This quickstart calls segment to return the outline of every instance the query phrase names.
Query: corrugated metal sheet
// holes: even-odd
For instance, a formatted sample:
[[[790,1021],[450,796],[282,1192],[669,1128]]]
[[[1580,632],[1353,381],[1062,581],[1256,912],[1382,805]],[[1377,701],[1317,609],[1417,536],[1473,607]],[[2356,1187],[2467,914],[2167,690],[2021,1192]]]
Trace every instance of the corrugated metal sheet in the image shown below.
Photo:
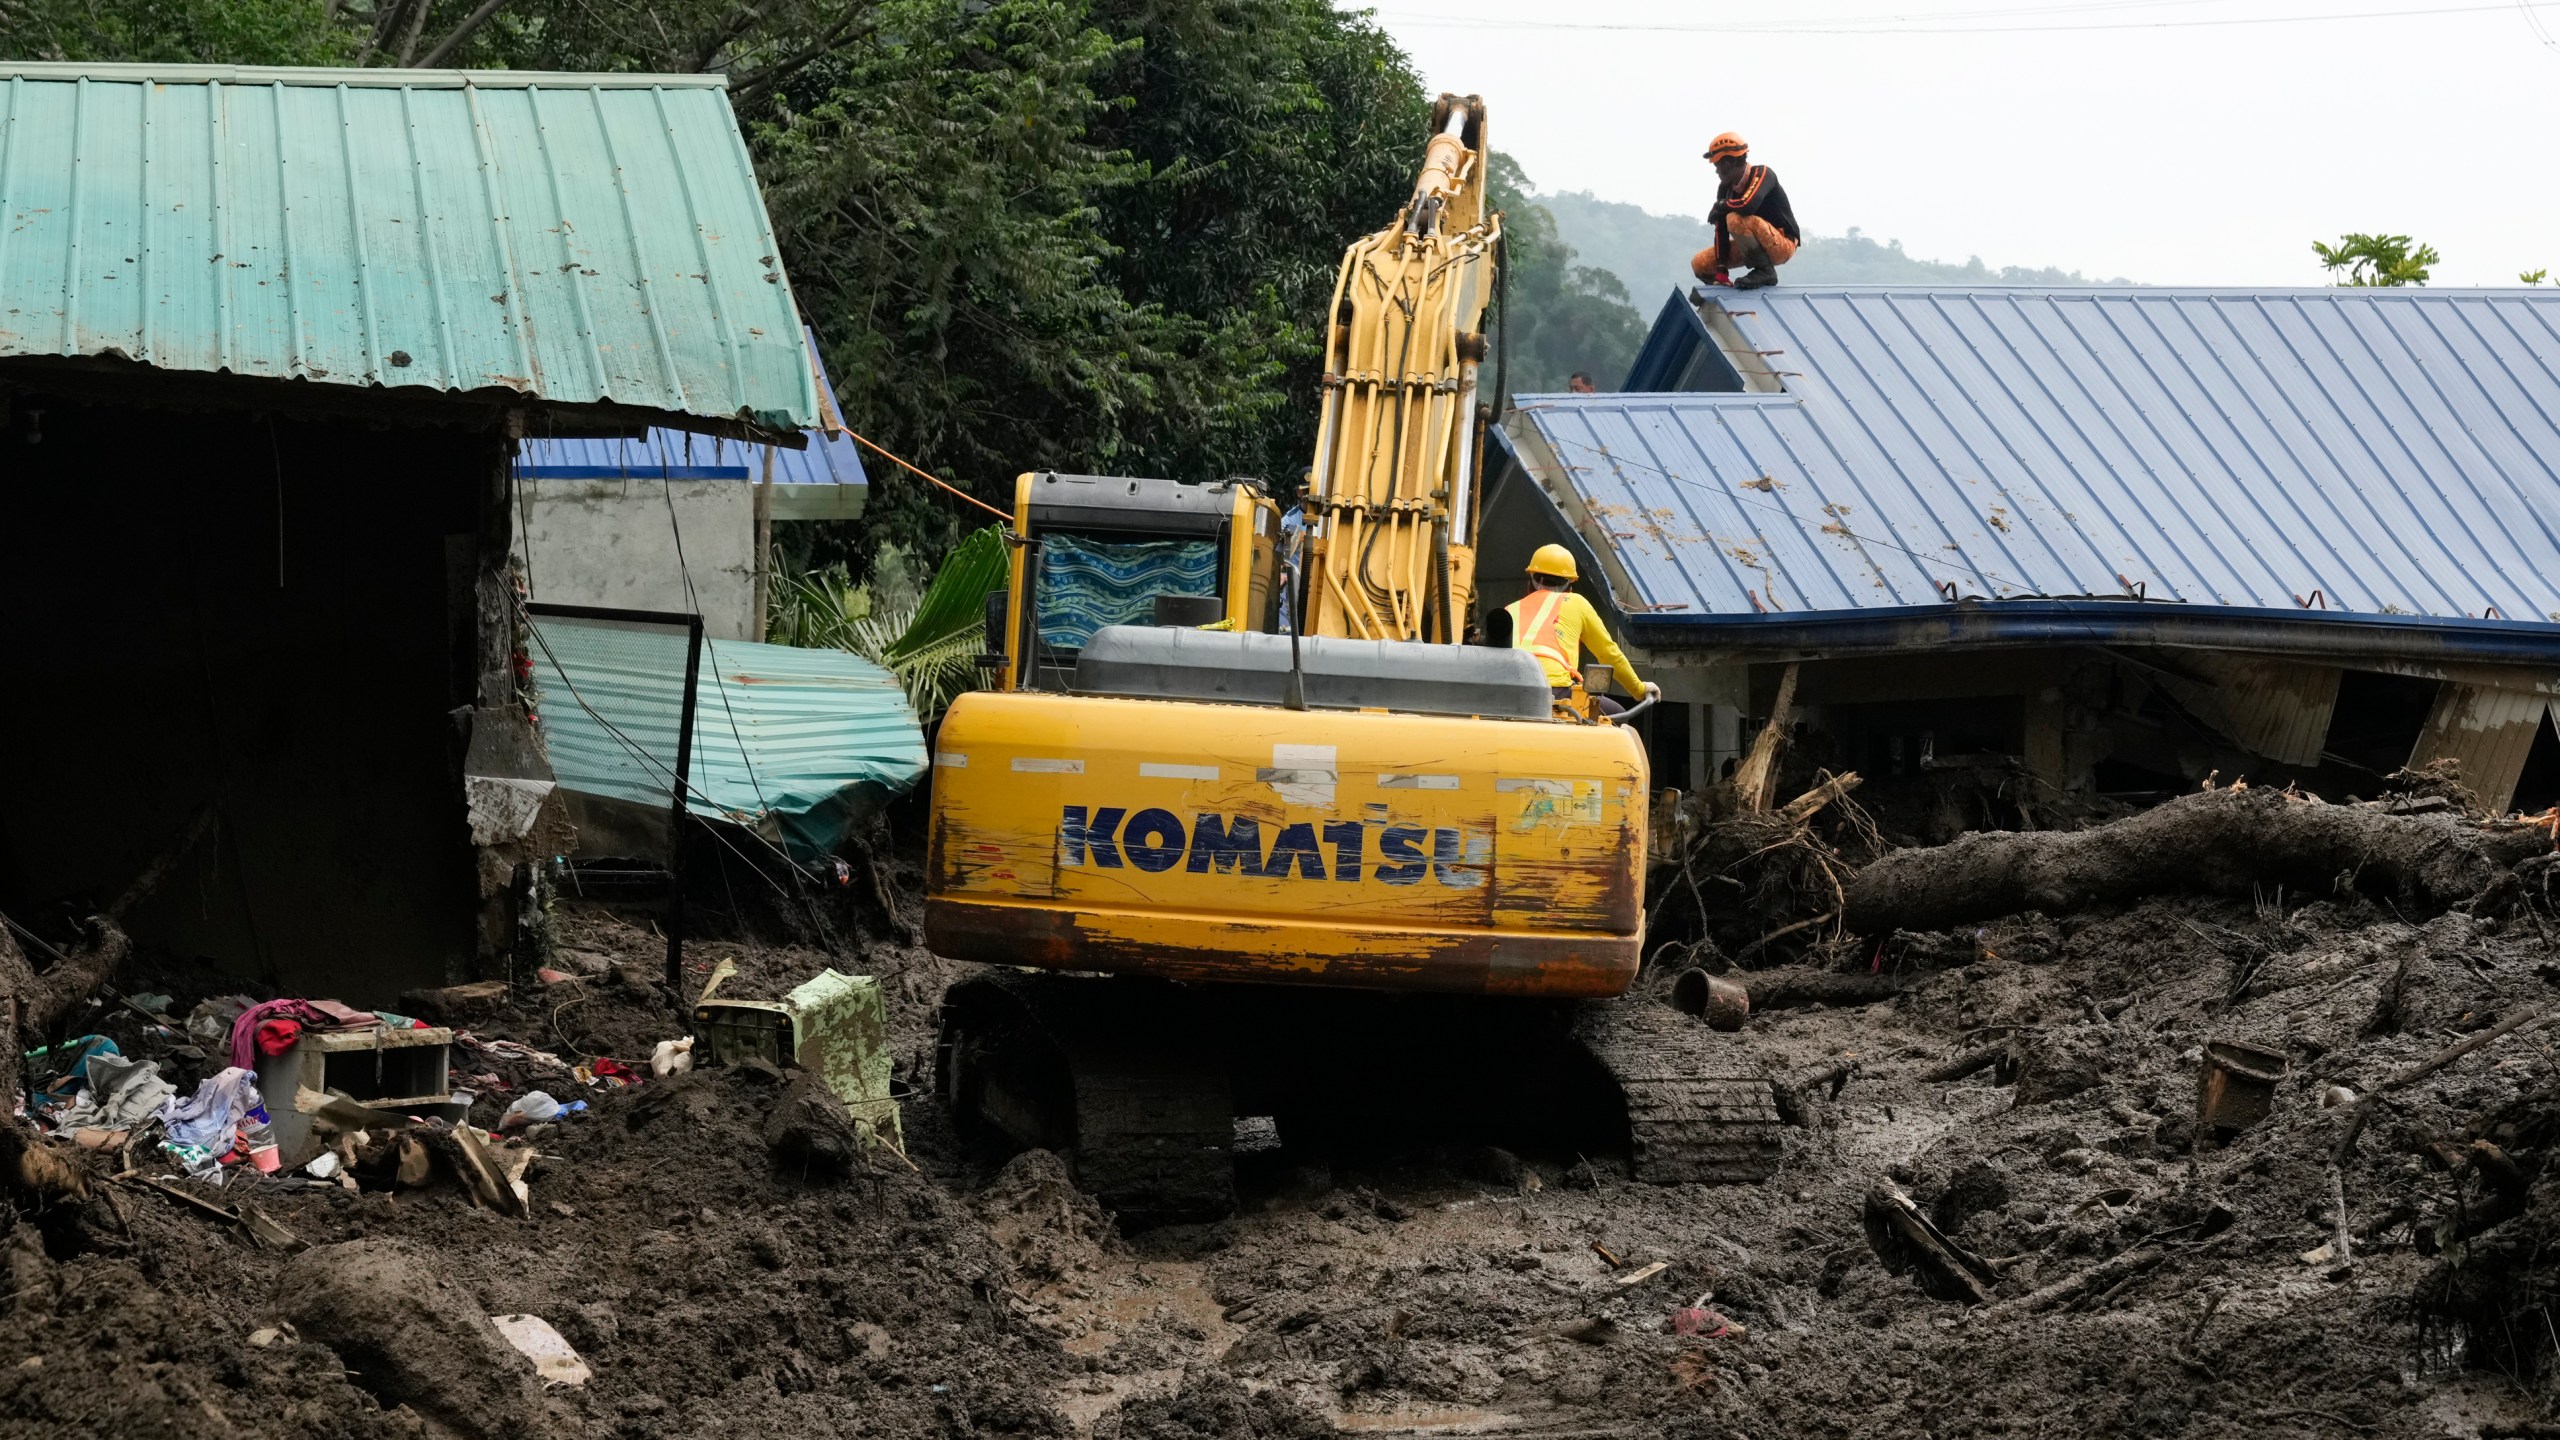
[[[516,474],[527,479],[605,479],[640,478],[760,480],[766,446],[657,427],[638,438],[563,438],[523,441],[516,464]],[[855,443],[843,437],[823,438],[813,431],[807,449],[774,448],[776,484],[868,486]]]
[[[529,437],[520,442],[515,468],[520,477],[538,479],[606,479],[660,477],[670,479],[761,479],[766,447],[655,426],[639,438]],[[834,417],[832,386],[813,333],[804,330],[804,342],[828,422],[805,428],[806,449],[774,448],[776,484],[868,486],[858,446]]]
[[[509,391],[557,404],[606,404],[677,417],[733,418],[784,431],[812,424],[819,413],[796,310],[738,127],[718,78],[56,65],[0,62],[0,356],[121,356],[159,367],[349,385]]]
[[[2459,762],[2461,780],[2493,814],[2505,811],[2550,707],[2549,698],[2537,692],[2449,682],[2443,685],[2411,753],[2409,764],[2416,768],[2444,758]]]
[[[867,804],[912,787],[930,766],[924,738],[903,691],[887,671],[847,652],[706,639],[697,685],[691,813],[757,829],[805,862],[829,854]],[[682,632],[541,618],[535,658],[544,736],[555,775],[563,790],[663,812],[670,797],[687,646]]]
[[[1783,374],[1784,392],[1524,396],[1511,429],[1519,454],[1618,563],[1622,605],[1663,628],[1846,611],[1921,614],[1963,598],[2093,597],[2269,612],[2544,622],[2560,612],[2560,293],[2525,290],[1932,290],[1779,288],[1724,300],[1746,340]]]
[[[2344,674],[2336,667],[2200,650],[2184,657],[2184,663],[2207,677],[2201,681],[2164,674],[2154,677],[2201,720],[2253,752],[2285,764],[2310,766],[2319,763]]]

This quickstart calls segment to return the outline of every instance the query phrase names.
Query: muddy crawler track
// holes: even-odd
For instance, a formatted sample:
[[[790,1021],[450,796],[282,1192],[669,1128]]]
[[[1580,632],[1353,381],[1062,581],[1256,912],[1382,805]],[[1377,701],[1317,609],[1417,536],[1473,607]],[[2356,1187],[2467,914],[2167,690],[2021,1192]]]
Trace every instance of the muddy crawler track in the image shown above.
[[[945,999],[943,1032],[937,1050],[937,1091],[956,1118],[980,1119],[1021,1146],[1053,1149],[1072,1156],[1079,1185],[1134,1226],[1219,1218],[1233,1207],[1232,1106],[1224,1069],[1174,989],[1065,976],[990,974],[957,985]]]
[[[1758,1184],[1774,1174],[1782,1154],[1781,1124],[1770,1083],[1749,1063],[1738,1037],[1723,1034],[1634,992],[1616,999],[1585,1004],[1575,1016],[1575,1035],[1615,1081],[1626,1103],[1632,1176],[1645,1184]]]

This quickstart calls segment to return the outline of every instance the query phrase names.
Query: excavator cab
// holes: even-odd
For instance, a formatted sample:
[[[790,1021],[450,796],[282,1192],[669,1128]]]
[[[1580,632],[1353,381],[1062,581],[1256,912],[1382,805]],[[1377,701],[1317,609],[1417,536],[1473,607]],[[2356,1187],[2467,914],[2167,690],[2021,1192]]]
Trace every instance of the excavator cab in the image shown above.
[[[1075,667],[1096,634],[1108,627],[1172,625],[1227,632],[1268,633],[1275,627],[1280,595],[1281,527],[1275,502],[1251,479],[1192,485],[1170,480],[1037,472],[1017,477],[1013,552],[1007,591],[988,596],[991,658],[999,669],[991,689],[1072,691]]]

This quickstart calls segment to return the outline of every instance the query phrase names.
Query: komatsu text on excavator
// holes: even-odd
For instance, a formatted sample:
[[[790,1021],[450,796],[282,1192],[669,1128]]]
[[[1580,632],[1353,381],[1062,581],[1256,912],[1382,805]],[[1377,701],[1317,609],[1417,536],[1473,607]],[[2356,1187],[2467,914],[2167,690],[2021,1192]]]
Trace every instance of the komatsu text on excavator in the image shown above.
[[[1550,1136],[1579,1149],[1614,1142],[1641,1180],[1730,1182],[1762,1179],[1775,1161],[1776,1119],[1767,1082],[1722,1060],[1694,1025],[1666,1030],[1622,1003],[1642,959],[1649,767],[1635,733],[1558,702],[1528,651],[1460,643],[1472,608],[1484,407],[1477,396],[1502,223],[1485,205],[1485,110],[1479,98],[1441,97],[1411,199],[1391,224],[1348,248],[1333,291],[1316,453],[1302,501],[1304,555],[1291,556],[1275,502],[1255,485],[1038,473],[1017,481],[1011,583],[989,602],[995,681],[951,706],[935,741],[925,939],[937,954],[994,967],[946,995],[935,1085],[962,1133],[1061,1151],[1087,1188],[1133,1224],[1217,1216],[1232,1205],[1236,1137],[1285,1145]]]

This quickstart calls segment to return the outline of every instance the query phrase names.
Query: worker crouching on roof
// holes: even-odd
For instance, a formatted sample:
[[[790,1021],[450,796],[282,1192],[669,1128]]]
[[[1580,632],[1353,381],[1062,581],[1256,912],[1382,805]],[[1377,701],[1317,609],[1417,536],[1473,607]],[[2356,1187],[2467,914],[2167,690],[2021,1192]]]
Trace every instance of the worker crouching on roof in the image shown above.
[[[1613,674],[1629,694],[1658,694],[1657,686],[1642,681],[1589,602],[1570,588],[1579,573],[1571,553],[1559,544],[1547,544],[1536,550],[1526,570],[1532,587],[1529,594],[1505,608],[1511,618],[1512,648],[1529,651],[1539,660],[1555,699],[1569,699],[1579,676],[1583,648],[1610,666]],[[1594,705],[1601,715],[1620,715],[1625,707],[1606,696],[1593,696]]]
[[[1715,166],[1721,181],[1710,215],[1718,243],[1693,257],[1693,271],[1702,283],[1750,289],[1777,284],[1776,268],[1794,256],[1802,236],[1784,189],[1769,166],[1749,164],[1747,144],[1740,135],[1728,131],[1715,137],[1705,155]],[[1748,272],[1731,279],[1732,272],[1747,267]]]

